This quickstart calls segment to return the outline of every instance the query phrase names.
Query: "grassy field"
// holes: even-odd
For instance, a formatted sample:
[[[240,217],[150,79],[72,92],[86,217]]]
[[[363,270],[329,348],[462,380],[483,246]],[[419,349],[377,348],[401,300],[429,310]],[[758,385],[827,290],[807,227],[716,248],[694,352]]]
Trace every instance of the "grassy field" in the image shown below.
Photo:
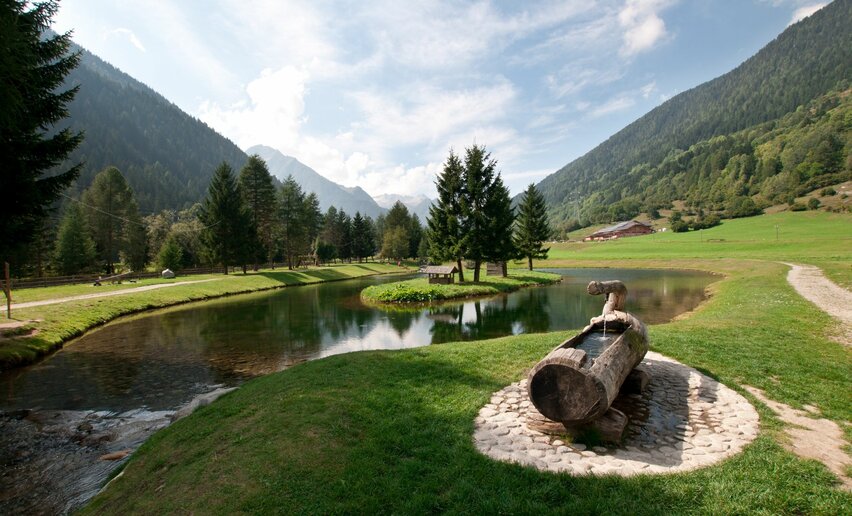
[[[329,357],[255,380],[154,436],[137,451],[121,475],[84,512],[323,513],[461,513],[736,514],[849,514],[852,494],[838,489],[836,479],[818,462],[801,460],[784,449],[783,422],[743,390],[743,384],[761,388],[773,399],[797,407],[810,404],[841,425],[852,443],[852,352],[828,338],[833,320],[796,294],[785,280],[786,267],[775,260],[838,263],[835,277],[846,275],[841,264],[849,262],[848,237],[829,240],[813,232],[848,232],[848,219],[808,213],[739,220],[718,229],[730,246],[714,248],[723,252],[706,253],[686,235],[661,235],[580,247],[577,243],[553,251],[558,258],[539,267],[568,264],[690,268],[722,272],[724,279],[711,285],[711,299],[687,317],[650,328],[652,348],[701,370],[750,398],[761,415],[761,434],[744,452],[720,464],[689,473],[631,477],[571,477],[493,461],[476,452],[472,438],[474,416],[496,390],[523,377],[531,366],[571,332],[517,336],[479,342],[453,343],[402,351],[368,352]],[[761,245],[754,236],[782,222],[787,230],[789,256],[779,247]]]
[[[752,259],[806,263],[820,266],[832,280],[848,288],[852,288],[852,215],[812,211],[808,212],[787,212],[741,219],[725,220],[721,226],[696,232],[680,233],[668,232],[604,242],[574,242],[552,245],[548,262],[596,263],[602,261],[617,260],[621,262],[643,260],[732,259]],[[572,240],[580,240],[589,232],[581,230],[570,235]]]
[[[282,269],[225,275],[218,274],[141,281],[137,284],[109,285],[94,287],[89,284],[18,290],[13,292],[13,300],[18,303],[96,293],[147,285],[183,281],[212,280],[208,281],[134,293],[12,310],[12,319],[28,323],[10,333],[35,334],[8,338],[0,338],[0,369],[25,365],[54,350],[70,339],[88,330],[121,316],[161,307],[241,293],[253,292],[289,286],[347,279],[369,275],[411,271],[396,266],[374,263],[366,263],[305,269],[294,271]],[[7,322],[4,316],[0,322]]]
[[[361,294],[361,298],[366,301],[376,303],[423,303],[427,302],[470,297],[492,295],[503,292],[510,292],[523,287],[553,283],[557,282],[561,279],[559,275],[541,272],[513,269],[507,278],[488,276],[478,283],[467,282],[445,285],[429,284],[427,278],[420,278],[399,282],[371,286],[364,289]]]

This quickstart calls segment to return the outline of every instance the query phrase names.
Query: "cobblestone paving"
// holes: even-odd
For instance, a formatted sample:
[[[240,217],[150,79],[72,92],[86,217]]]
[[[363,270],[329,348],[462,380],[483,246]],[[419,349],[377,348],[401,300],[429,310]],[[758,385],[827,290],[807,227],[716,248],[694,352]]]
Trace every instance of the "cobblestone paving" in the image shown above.
[[[612,474],[624,476],[687,471],[712,464],[737,453],[757,436],[759,425],[758,414],[746,399],[734,391],[690,367],[651,351],[640,366],[653,377],[645,393],[621,396],[612,405],[628,415],[630,421],[621,445],[596,446],[592,448],[528,428],[527,422],[543,418],[527,397],[526,379],[512,384],[493,394],[490,402],[481,409],[475,421],[474,441],[477,448],[486,455],[497,460],[531,466],[544,471],[567,472],[576,475],[599,475]]]

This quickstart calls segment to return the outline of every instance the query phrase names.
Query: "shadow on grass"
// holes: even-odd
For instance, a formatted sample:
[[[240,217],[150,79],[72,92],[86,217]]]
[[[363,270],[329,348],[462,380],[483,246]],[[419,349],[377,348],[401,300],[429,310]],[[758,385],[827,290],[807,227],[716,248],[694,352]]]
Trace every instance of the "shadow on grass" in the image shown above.
[[[284,512],[356,513],[426,513],[430,512],[632,514],[739,512],[816,512],[842,508],[843,500],[832,496],[832,490],[818,481],[802,487],[801,476],[808,464],[789,460],[772,444],[730,460],[720,466],[682,475],[619,477],[573,477],[491,460],[475,450],[472,437],[474,417],[495,391],[518,379],[542,351],[532,336],[519,347],[516,339],[500,339],[487,345],[463,344],[398,352],[369,352],[336,356],[306,364],[246,384],[242,389],[158,434],[135,455],[123,478],[99,497],[89,510],[158,512],[177,507],[217,512],[263,512],[271,507]],[[157,497],[151,497],[145,486],[161,486]]]

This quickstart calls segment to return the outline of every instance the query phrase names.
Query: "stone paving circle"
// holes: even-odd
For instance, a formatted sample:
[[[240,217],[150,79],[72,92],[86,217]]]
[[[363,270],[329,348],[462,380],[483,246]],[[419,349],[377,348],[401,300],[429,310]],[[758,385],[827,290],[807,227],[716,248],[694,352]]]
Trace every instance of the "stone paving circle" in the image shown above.
[[[595,446],[591,448],[529,428],[527,422],[543,418],[528,398],[526,379],[512,384],[493,394],[490,402],[481,409],[475,421],[474,441],[477,449],[493,459],[534,467],[542,471],[565,472],[575,475],[602,475],[611,474],[625,476],[689,471],[716,463],[739,452],[758,435],[759,423],[758,414],[750,403],[738,393],[692,368],[654,352],[648,352],[640,367],[651,375],[651,381],[643,394],[620,395],[612,405],[628,415],[630,422],[620,445]]]

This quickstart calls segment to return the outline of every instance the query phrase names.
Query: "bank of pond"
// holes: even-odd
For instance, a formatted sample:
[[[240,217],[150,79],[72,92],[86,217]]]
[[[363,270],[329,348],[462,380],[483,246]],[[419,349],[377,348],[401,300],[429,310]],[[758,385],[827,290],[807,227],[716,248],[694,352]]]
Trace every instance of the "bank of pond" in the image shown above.
[[[354,351],[410,348],[448,342],[481,340],[510,335],[538,333],[579,328],[601,311],[602,299],[584,293],[589,280],[621,279],[629,286],[628,309],[650,324],[665,322],[696,307],[705,297],[705,287],[719,277],[701,272],[662,270],[562,269],[534,275],[560,282],[499,295],[389,311],[361,300],[363,288],[399,282],[400,276],[378,276],[237,296],[165,309],[116,321],[69,342],[63,349],[38,364],[0,374],[5,389],[0,404],[0,456],[13,457],[24,446],[35,450],[34,457],[14,460],[15,468],[2,477],[2,488],[19,496],[0,500],[0,508],[16,510],[32,508],[44,502],[47,491],[59,492],[61,500],[84,500],[96,493],[99,483],[92,480],[91,464],[79,454],[69,454],[56,440],[84,439],[79,428],[104,428],[121,435],[117,428],[146,422],[151,432],[167,423],[171,414],[197,396],[220,387],[238,386],[249,379],[273,373],[305,361]],[[79,483],[73,473],[57,476],[36,470],[43,466],[35,457],[52,456],[67,471],[81,471]],[[60,412],[67,432],[39,433],[40,426],[26,421],[40,421]],[[129,442],[107,442],[101,451],[138,446],[142,435],[137,432]]]

